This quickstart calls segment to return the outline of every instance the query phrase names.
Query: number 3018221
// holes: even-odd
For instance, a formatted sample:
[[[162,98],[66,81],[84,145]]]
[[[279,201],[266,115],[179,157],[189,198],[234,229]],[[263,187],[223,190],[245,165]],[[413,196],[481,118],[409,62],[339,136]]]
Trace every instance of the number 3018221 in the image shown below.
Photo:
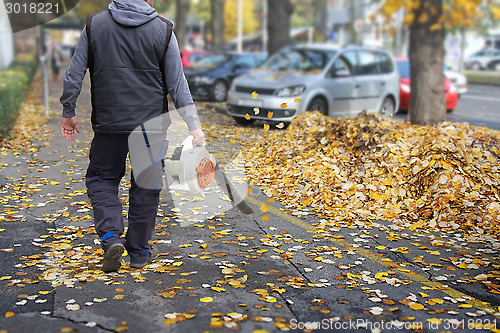
[[[20,3],[12,2],[6,2],[5,7],[8,14],[60,14],[60,7],[59,3],[53,4],[54,3],[32,2],[18,2]]]

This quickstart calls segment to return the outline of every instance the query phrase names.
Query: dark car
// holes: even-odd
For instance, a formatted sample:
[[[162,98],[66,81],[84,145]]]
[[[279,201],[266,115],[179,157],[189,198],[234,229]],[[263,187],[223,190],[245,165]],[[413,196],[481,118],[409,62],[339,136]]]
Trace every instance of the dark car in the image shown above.
[[[487,65],[487,69],[496,71],[500,71],[500,57],[496,58],[495,58],[488,63]]]
[[[230,52],[208,55],[202,59],[193,66],[184,71],[187,80],[193,97],[207,98],[218,102],[226,100],[228,90],[234,78],[256,67],[266,58],[266,54],[260,53],[237,53]]]

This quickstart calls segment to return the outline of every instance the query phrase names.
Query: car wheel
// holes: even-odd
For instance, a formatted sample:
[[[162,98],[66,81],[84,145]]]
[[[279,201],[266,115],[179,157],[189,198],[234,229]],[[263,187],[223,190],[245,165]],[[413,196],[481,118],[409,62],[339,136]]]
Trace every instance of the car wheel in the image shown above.
[[[395,104],[394,100],[390,97],[387,97],[384,99],[379,112],[380,114],[385,116],[392,117],[394,116],[396,112],[395,108]]]
[[[326,102],[323,98],[319,97],[317,97],[312,100],[307,108],[307,111],[317,111],[324,115],[328,116],[329,115],[328,111],[328,107]]]
[[[473,64],[472,62],[471,69],[475,71],[480,71],[482,68],[480,63],[478,62],[474,62]]]
[[[251,119],[247,120],[246,118],[240,117],[234,117],[232,118],[236,121],[235,122],[241,125],[249,125],[255,122],[255,119]]]
[[[212,97],[214,101],[219,102],[225,101],[226,100],[227,92],[228,91],[227,86],[225,82],[221,80],[218,80],[214,83],[213,88]]]

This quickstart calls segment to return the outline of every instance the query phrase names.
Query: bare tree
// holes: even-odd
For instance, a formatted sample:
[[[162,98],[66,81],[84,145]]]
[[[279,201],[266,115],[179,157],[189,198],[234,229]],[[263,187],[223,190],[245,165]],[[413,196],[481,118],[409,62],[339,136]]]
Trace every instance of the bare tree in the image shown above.
[[[179,48],[181,51],[186,47],[187,25],[187,19],[190,8],[190,0],[176,0],[176,20],[174,28],[175,33],[178,40]]]
[[[267,49],[270,55],[274,53],[283,47],[290,44],[290,34],[291,18],[294,8],[290,0],[267,0],[268,8],[268,18],[267,22],[268,38],[268,42]]]
[[[224,10],[225,0],[211,0],[211,17],[212,39],[212,52],[222,52],[224,49]]]
[[[443,13],[443,0],[422,0],[419,7],[414,10],[415,18],[410,27],[410,52],[411,90],[408,120],[413,124],[427,125],[437,123],[446,120],[446,110],[444,80],[443,68],[445,31],[441,28],[436,29],[432,26],[439,26],[439,20]]]

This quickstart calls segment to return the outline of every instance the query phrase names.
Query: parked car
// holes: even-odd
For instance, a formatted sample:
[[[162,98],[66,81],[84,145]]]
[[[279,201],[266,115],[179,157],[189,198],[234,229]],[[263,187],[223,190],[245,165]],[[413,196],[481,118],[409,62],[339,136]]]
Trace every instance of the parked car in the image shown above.
[[[487,69],[496,71],[500,71],[500,56],[499,58],[495,58],[488,63],[487,65]]]
[[[182,64],[184,68],[188,68],[205,57],[206,56],[210,54],[210,52],[202,50],[182,50],[180,51],[181,55],[181,58]]]
[[[254,68],[258,65],[266,58],[266,54],[260,53],[242,53],[228,52],[226,53],[214,54],[206,56],[194,65],[184,71],[187,80],[191,91],[192,95],[196,97],[208,98],[218,102],[226,100],[227,92],[234,78]]]
[[[467,69],[478,70],[482,70],[487,69],[488,63],[493,60],[500,57],[500,50],[492,49],[485,49],[475,53],[466,59],[464,63]]]
[[[467,92],[468,87],[467,84],[467,78],[462,74],[451,69],[451,67],[445,65],[444,68],[444,73],[445,77],[449,79],[454,86],[456,87],[458,95],[458,97]]]
[[[360,47],[349,47],[341,48],[332,45],[316,44],[287,46],[270,57],[259,67],[239,77],[234,81],[228,94],[228,113],[240,124],[249,124],[257,119],[277,121],[287,123],[306,110],[317,110],[328,116],[336,117],[356,115],[362,111],[377,112],[391,116],[397,111],[399,103],[399,85],[398,74],[391,54],[383,50]]]
[[[408,58],[397,58],[396,63],[399,71],[400,81],[400,110],[408,110],[410,102],[410,93],[411,89],[410,78],[410,64]],[[444,78],[445,93],[446,101],[446,108],[448,112],[452,112],[457,106],[458,100],[458,93],[456,88],[448,78]]]

